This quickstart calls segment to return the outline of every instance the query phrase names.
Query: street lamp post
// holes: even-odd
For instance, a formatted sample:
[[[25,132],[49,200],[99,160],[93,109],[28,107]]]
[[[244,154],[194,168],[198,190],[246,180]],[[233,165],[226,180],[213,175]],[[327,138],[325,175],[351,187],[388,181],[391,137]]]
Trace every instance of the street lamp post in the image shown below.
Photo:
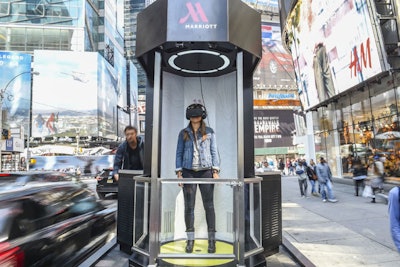
[[[3,119],[2,121],[3,115],[3,109],[2,109],[4,97],[9,85],[17,78],[22,75],[25,74],[29,73],[33,75],[37,75],[41,74],[39,72],[31,71],[26,71],[21,73],[20,73],[15,76],[10,80],[8,82],[5,86],[5,87],[0,90],[0,132],[2,135],[3,129]],[[1,157],[2,153],[0,148],[0,171],[2,171],[2,161]],[[28,124],[30,124],[30,113],[29,114],[29,120]],[[27,152],[29,155],[29,148],[28,146],[28,152]],[[31,112],[30,110],[28,111]]]

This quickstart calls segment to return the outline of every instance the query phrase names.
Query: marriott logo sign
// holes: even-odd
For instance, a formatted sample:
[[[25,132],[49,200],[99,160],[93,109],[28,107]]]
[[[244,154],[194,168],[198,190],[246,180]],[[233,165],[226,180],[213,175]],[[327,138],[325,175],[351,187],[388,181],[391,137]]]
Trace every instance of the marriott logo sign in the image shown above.
[[[217,28],[217,24],[213,24],[209,22],[207,15],[204,10],[202,6],[199,2],[194,3],[190,2],[186,2],[187,14],[179,19],[179,23],[183,25],[185,29],[215,29]]]

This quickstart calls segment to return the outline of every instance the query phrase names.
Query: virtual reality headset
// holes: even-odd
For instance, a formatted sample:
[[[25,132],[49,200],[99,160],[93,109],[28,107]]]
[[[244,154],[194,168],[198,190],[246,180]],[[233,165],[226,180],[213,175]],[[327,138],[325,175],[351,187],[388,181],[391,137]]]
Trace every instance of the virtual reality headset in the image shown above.
[[[186,117],[189,121],[191,117],[197,117],[201,116],[203,120],[204,119],[207,117],[207,113],[205,108],[203,105],[199,104],[192,104],[188,106],[186,110]]]

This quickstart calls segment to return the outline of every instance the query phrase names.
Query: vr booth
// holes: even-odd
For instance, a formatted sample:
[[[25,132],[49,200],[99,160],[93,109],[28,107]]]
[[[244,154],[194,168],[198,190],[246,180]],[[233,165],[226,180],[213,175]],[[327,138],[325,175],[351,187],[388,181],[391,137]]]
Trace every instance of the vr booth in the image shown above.
[[[271,235],[263,230],[265,222],[265,213],[271,211],[263,206],[264,202],[271,206],[280,201],[280,181],[271,188],[278,190],[278,201],[262,196],[263,178],[254,176],[254,143],[252,74],[261,57],[261,15],[239,0],[158,0],[138,14],[137,25],[136,55],[147,75],[145,137],[145,159],[143,176],[126,170],[120,172],[120,193],[122,184],[131,184],[122,190],[128,191],[118,199],[131,215],[127,222],[118,222],[118,233],[118,241],[123,248],[132,254],[129,262],[130,266],[265,266],[265,237]],[[185,113],[186,107],[194,103],[201,103],[206,109],[205,123],[215,130],[221,171],[219,179],[206,178],[177,179],[175,172],[175,157],[179,131],[189,125]],[[216,221],[216,253],[207,253],[207,226],[200,191],[196,195],[195,218],[195,243],[193,253],[185,253],[186,240],[183,193],[179,183],[200,184],[205,183],[214,184],[214,202]],[[130,231],[128,240],[123,241],[124,227]],[[281,241],[279,232],[277,248]],[[280,212],[280,204],[275,212]]]

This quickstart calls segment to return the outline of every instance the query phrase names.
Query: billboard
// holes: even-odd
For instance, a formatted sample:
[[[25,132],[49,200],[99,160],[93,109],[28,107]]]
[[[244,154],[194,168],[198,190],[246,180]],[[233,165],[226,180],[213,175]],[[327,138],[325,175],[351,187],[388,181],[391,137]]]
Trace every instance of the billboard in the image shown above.
[[[215,1],[204,1],[170,0],[168,3],[167,36],[169,41],[227,41],[227,4],[222,3],[222,1],[226,2],[226,0],[219,0],[220,4],[215,4]]]
[[[88,52],[78,52],[38,50],[34,51],[35,65],[35,70],[41,73],[36,77],[33,88],[32,97],[32,136],[37,137],[56,136],[60,137],[71,136],[98,136],[97,105],[97,71],[98,53]]]
[[[262,58],[253,75],[253,83],[254,89],[297,89],[292,57],[283,47],[281,40],[281,31],[278,23],[267,22],[263,22],[261,26],[262,38]]]
[[[285,26],[289,39],[288,46],[292,54],[300,97],[304,108],[308,109],[377,75],[385,70],[385,63],[381,61],[382,49],[378,44],[374,31],[366,0],[340,0],[336,1],[306,0],[297,3],[290,15]]]
[[[9,126],[17,127],[23,126],[25,133],[28,133],[29,119],[31,83],[31,62],[32,58],[31,55],[15,52],[0,52],[0,88],[4,91],[2,97],[2,114],[5,119],[2,123],[7,129]]]
[[[124,88],[121,87],[121,75],[111,66],[108,61],[99,55],[98,56],[98,98],[97,96],[98,104],[99,128],[98,135],[110,139],[114,139],[118,136],[116,135],[118,123],[117,124],[118,116],[118,106],[125,107],[126,103],[126,96],[122,97],[121,91],[126,92],[126,87]],[[123,99],[122,105],[118,105],[118,101]]]
[[[254,148],[281,147],[288,147],[293,145],[292,131],[295,130],[294,118],[292,110],[254,110]]]
[[[250,6],[256,9],[277,13],[278,13],[278,8],[279,8],[278,4],[278,0],[241,0],[246,3]]]

